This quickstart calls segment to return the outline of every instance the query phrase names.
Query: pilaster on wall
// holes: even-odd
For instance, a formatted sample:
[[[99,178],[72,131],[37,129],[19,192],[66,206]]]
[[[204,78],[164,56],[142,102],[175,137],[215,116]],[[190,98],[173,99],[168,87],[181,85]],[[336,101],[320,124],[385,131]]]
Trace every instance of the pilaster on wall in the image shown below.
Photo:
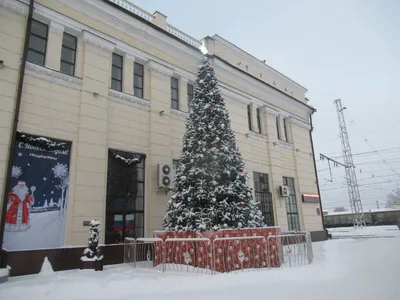
[[[76,61],[75,68],[75,76],[81,78],[82,78],[83,74],[84,58],[84,32],[81,32],[77,39]]]
[[[133,95],[134,93],[134,87],[133,89],[134,81],[134,66],[135,58],[132,56],[126,54],[123,59],[123,92],[129,94]]]
[[[61,58],[62,44],[64,30],[64,26],[53,21],[50,21],[49,26],[48,35],[48,39],[46,49],[45,67],[58,71],[60,71]]]
[[[106,188],[107,184],[107,131],[108,109],[108,86],[113,47],[113,44],[86,31],[83,32],[84,56],[85,60],[82,70],[82,76],[83,82],[81,96],[81,103],[79,120],[76,177],[76,190],[73,204],[72,239],[74,244],[84,244],[87,239],[87,228],[83,226],[83,221],[95,218],[101,222],[102,226],[101,230],[102,234],[100,243],[104,242]]]
[[[280,153],[280,149],[278,143],[278,139],[276,125],[276,119],[279,115],[278,111],[265,107],[264,108],[264,113],[266,117],[264,127],[269,138],[269,142],[267,143],[267,147],[269,163],[269,175],[270,185],[272,196],[274,200],[273,206],[274,210],[275,225],[281,226],[282,230],[287,230],[287,226],[286,207],[285,199],[279,196],[279,188],[283,183],[283,172],[281,162]]]
[[[148,90],[151,103],[149,141],[150,156],[147,160],[147,183],[146,190],[147,198],[145,210],[146,212],[146,236],[152,236],[152,230],[160,230],[162,221],[165,214],[168,197],[164,191],[157,192],[157,165],[164,163],[171,163],[172,148],[171,141],[171,126],[170,109],[171,105],[170,101],[171,97],[170,91],[171,77],[174,71],[170,68],[154,61],[150,60],[146,63],[145,69]]]

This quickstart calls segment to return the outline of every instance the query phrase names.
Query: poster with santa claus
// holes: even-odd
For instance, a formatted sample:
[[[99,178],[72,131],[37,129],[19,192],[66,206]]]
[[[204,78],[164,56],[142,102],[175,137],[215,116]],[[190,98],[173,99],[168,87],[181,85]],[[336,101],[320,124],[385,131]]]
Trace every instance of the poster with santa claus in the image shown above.
[[[5,219],[4,248],[11,251],[61,247],[64,243],[68,200],[69,172],[71,143],[40,137],[23,135],[24,139],[18,140],[16,150],[14,154],[11,178],[11,184],[8,188],[8,195]]]

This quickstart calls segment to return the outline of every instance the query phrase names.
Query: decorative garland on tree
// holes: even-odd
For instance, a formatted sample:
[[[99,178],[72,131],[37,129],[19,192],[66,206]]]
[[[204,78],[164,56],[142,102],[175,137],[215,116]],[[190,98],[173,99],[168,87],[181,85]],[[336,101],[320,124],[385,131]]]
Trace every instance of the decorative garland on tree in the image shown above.
[[[35,137],[27,135],[24,134],[19,131],[17,131],[16,139],[19,141],[29,145],[41,148],[45,150],[50,151],[65,149],[67,143],[63,142],[56,142],[47,138],[41,137]]]
[[[126,158],[115,152],[111,150],[110,151],[113,156],[113,158],[117,160],[121,163],[126,167],[130,167],[134,165],[138,164],[142,161],[143,157],[138,155],[136,157],[129,159],[130,158]]]

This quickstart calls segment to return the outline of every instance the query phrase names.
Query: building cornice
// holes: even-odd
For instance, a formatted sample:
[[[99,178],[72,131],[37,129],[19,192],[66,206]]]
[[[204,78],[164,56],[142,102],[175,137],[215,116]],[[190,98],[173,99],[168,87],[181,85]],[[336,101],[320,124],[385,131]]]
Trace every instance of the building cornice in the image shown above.
[[[311,124],[298,119],[294,117],[290,117],[287,119],[288,123],[288,124],[292,124],[297,126],[298,127],[305,128],[303,129],[311,130]]]
[[[71,18],[67,17],[40,4],[36,3],[35,8],[35,13],[37,17],[49,20],[55,20],[59,23],[64,25],[66,31],[68,30],[72,30],[78,33],[84,31],[91,33],[115,45],[115,48],[131,56],[135,57],[135,61],[145,64],[149,59],[169,67],[175,71],[173,72],[188,78],[193,81],[196,79],[196,74],[187,71],[177,66],[171,64],[151,54],[145,52],[121,41],[111,36],[105,34],[77,21]],[[73,5],[77,10],[80,6],[83,10],[86,1],[80,1],[72,0],[68,2],[65,0],[58,0],[68,5]],[[134,37],[139,39],[141,30],[132,28],[128,31],[135,33]],[[202,55],[199,51],[194,57],[191,53],[191,59],[198,59],[197,65],[201,60]],[[180,52],[187,55],[187,51],[185,52],[184,45],[181,45]],[[164,49],[160,43],[154,48]],[[146,32],[145,36],[149,37],[150,33]],[[102,1],[96,1],[96,3],[100,3]],[[125,15],[131,19],[129,15]],[[114,26],[113,22],[110,26]],[[148,44],[151,41],[147,40]],[[87,12],[87,6],[85,10]],[[147,25],[143,23],[143,26]]]
[[[275,117],[279,116],[280,114],[281,113],[277,110],[269,107],[267,106],[262,107],[265,109],[266,113]]]
[[[113,90],[114,89],[109,89],[108,92],[108,98],[111,100],[121,103],[129,105],[146,110],[150,110],[151,105],[150,101],[133,96],[128,94]]]
[[[73,77],[51,69],[47,68],[31,63],[27,61],[25,68],[25,74],[28,75],[62,85],[72,88],[76,89],[81,90],[83,82],[81,78]]]
[[[25,4],[15,0],[0,0],[0,7],[12,13],[23,16],[27,16],[28,15],[29,7]]]
[[[157,73],[165,76],[170,77],[174,74],[174,69],[169,67],[169,66],[164,65],[152,60],[149,60],[146,64],[146,68],[148,71]]]
[[[302,112],[309,113],[315,109],[302,102],[271,87],[264,82],[257,81],[253,77],[243,73],[230,65],[230,64],[219,58],[214,56],[213,62],[215,67],[214,68],[216,72],[218,78],[218,72],[225,77],[233,79],[234,83],[242,84],[246,82],[249,89],[254,89],[260,94],[265,95],[265,98],[273,100],[276,102],[286,103],[290,101],[291,106],[295,109]],[[255,97],[251,96],[251,98],[259,100],[258,106],[264,104],[268,103]],[[221,78],[219,78],[221,83]]]
[[[218,35],[214,35],[213,37],[207,37],[205,38],[210,38],[215,40],[221,43],[233,52],[235,52],[240,55],[245,57],[246,58],[251,62],[255,63],[258,67],[260,67],[265,70],[277,77],[284,82],[289,85],[290,85],[299,90],[303,93],[307,93],[307,89],[291,79],[273,68],[264,63],[252,55],[248,53],[242,49],[228,41]]]
[[[222,95],[227,97],[233,100],[235,100],[247,105],[251,103],[252,99],[244,94],[240,93],[239,91],[235,91],[225,84],[221,82],[219,82],[218,85],[220,91]]]
[[[62,35],[64,31],[64,26],[54,21],[50,21],[49,27],[49,31],[58,35]]]
[[[115,47],[115,44],[103,38],[85,30],[82,34],[83,34],[83,43],[88,44],[108,52],[113,52]]]

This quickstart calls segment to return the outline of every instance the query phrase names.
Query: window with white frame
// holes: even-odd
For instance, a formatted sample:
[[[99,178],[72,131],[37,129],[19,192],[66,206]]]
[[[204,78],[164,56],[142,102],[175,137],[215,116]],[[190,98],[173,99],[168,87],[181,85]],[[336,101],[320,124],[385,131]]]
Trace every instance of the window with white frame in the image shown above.
[[[171,108],[174,109],[179,110],[179,82],[177,78],[173,77],[171,77]]]
[[[123,62],[123,58],[122,56],[115,53],[113,53],[112,58],[112,80],[111,87],[113,90],[122,91],[122,78]]]
[[[46,48],[47,44],[48,32],[48,25],[35,20],[32,20],[30,36],[28,49],[27,60],[32,63],[43,66],[45,62]]]
[[[134,64],[134,95],[139,98],[143,98],[144,74],[144,70],[143,65],[136,62]]]
[[[74,36],[64,32],[63,37],[62,45],[61,60],[60,71],[63,73],[73,76],[75,72],[76,49],[77,45],[77,38]]]

